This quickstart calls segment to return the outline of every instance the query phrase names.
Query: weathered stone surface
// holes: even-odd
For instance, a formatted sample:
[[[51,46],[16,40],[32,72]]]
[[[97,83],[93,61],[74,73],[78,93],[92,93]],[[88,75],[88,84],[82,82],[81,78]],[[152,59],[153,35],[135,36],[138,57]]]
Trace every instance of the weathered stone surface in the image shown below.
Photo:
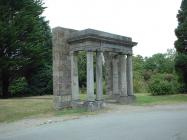
[[[71,81],[72,95],[72,100],[78,100],[80,99],[79,90],[78,74],[78,59],[77,52],[69,54],[71,55]]]
[[[94,74],[93,59],[93,52],[87,52],[87,101],[93,101],[95,100],[94,89]]]
[[[127,66],[126,61],[126,56],[124,55],[119,55],[119,87],[120,95],[123,96],[128,96],[127,93],[127,84],[126,69],[126,64]]]
[[[112,70],[113,74],[112,72],[113,78],[113,95],[119,95],[120,94],[119,91],[119,78],[118,63],[119,61],[118,56],[115,56],[112,61],[112,67],[113,69]]]
[[[132,55],[127,55],[127,93],[129,96],[133,96],[133,77],[132,62]]]
[[[136,98],[135,96],[120,96],[117,101],[118,103],[123,104],[130,104],[134,102]]]
[[[134,95],[130,96],[128,96],[129,102],[129,103],[133,103],[136,99],[136,96]]]
[[[117,102],[124,103],[130,102],[134,100],[133,92],[132,69],[132,47],[138,43],[132,41],[132,39],[128,37],[117,35],[95,30],[91,29],[88,29],[80,31],[58,27],[53,29],[53,83],[54,105],[56,109],[67,107],[86,107],[89,111],[94,111],[103,107],[104,103],[102,94],[103,90],[102,83],[102,61],[101,52],[104,52],[105,61],[106,79],[106,91],[107,95],[116,100]],[[87,51],[87,101],[84,103],[80,101],[79,92],[77,57],[77,51]],[[96,99],[94,93],[94,81],[93,52],[97,52],[96,59]],[[126,59],[125,55],[127,55],[127,64]]]
[[[53,96],[54,108],[58,110],[59,109],[67,108],[71,106],[71,95],[67,95],[55,96],[56,95]]]
[[[71,51],[99,51],[108,52],[119,53],[132,54],[132,47],[124,46],[120,46],[115,44],[111,44],[103,42],[96,42],[92,43],[92,42],[88,40],[89,41],[79,42],[75,43],[77,44],[72,43],[74,44],[71,44]]]
[[[123,104],[129,104],[130,102],[129,97],[127,96],[120,96],[117,101],[118,103]]]
[[[80,99],[78,100],[72,100],[71,103],[71,107],[74,108],[83,108],[83,103]]]
[[[80,51],[84,50],[89,51],[106,51],[119,53],[122,52],[128,54],[132,54],[132,47],[136,45],[137,44],[136,42],[132,42],[132,39],[128,37],[118,35],[104,32],[96,30],[90,29],[86,29],[81,31],[72,33],[68,41],[72,46],[78,45],[75,47],[71,47],[72,50],[77,51],[79,50]]]
[[[102,66],[102,54],[101,53],[103,52],[96,52],[96,100],[102,100],[103,98],[103,82],[102,79],[103,81]]]
[[[95,111],[99,110],[105,107],[105,103],[104,102],[100,100],[101,101],[88,101],[84,102],[83,107],[84,105],[85,110],[86,108],[87,110],[92,112]]]
[[[105,74],[106,88],[106,95],[110,95],[108,96],[112,95],[112,86],[113,88],[112,81],[112,57],[110,53],[108,52],[104,52],[105,63],[104,67],[105,65]]]
[[[120,45],[118,44],[132,45],[132,46],[136,44],[132,43],[132,39],[128,37],[118,35],[105,32],[92,29],[86,29],[78,32],[76,32],[72,33],[69,39],[69,42],[75,42],[90,39],[88,40],[97,41],[99,40],[103,42],[107,42],[111,44],[116,44]]]
[[[68,106],[66,105],[71,105],[68,103],[72,100],[69,97],[70,95],[71,98],[71,61],[69,54],[69,52],[70,48],[68,42],[67,44],[67,39],[71,33],[75,31],[76,30],[67,29],[59,27],[57,27],[53,29],[52,33],[53,53],[53,93],[55,97],[54,100],[55,106],[57,106],[63,108]],[[65,97],[68,96],[68,97],[68,98]],[[63,99],[64,98],[66,99]]]

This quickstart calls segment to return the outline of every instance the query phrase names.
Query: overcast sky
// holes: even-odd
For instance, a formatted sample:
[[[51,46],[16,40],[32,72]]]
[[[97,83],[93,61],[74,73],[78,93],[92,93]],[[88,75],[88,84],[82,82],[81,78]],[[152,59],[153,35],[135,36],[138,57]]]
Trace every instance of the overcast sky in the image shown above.
[[[180,7],[181,0],[44,0],[45,4],[47,8],[44,13],[52,28],[58,26],[74,29],[81,30],[88,28],[91,28],[125,36],[132,37],[133,41],[138,42],[138,45],[133,48],[135,55],[139,54],[143,56],[150,56],[156,53],[165,53],[168,48],[174,48],[174,42],[176,39],[174,32],[174,30],[177,26],[177,22],[176,15]]]

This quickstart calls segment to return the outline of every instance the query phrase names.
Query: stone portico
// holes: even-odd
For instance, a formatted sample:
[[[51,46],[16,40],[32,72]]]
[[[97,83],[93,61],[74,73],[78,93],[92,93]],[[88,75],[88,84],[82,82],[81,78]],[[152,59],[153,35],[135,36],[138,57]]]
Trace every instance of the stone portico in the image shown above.
[[[53,84],[54,104],[56,109],[59,109],[67,107],[85,107],[90,110],[94,110],[99,109],[103,107],[103,103],[108,99],[113,99],[117,102],[126,104],[131,102],[135,97],[133,93],[133,84],[132,61],[132,47],[138,44],[132,41],[132,39],[128,37],[113,34],[91,29],[87,29],[79,31],[75,30],[58,27],[53,29]],[[85,51],[87,60],[87,96],[86,101],[81,101],[80,98],[78,68],[78,55],[79,51]],[[105,61],[106,81],[106,92],[107,96],[104,100],[103,91],[103,61]],[[96,76],[96,96],[94,93],[94,72]],[[96,55],[96,69],[94,70],[94,52]]]

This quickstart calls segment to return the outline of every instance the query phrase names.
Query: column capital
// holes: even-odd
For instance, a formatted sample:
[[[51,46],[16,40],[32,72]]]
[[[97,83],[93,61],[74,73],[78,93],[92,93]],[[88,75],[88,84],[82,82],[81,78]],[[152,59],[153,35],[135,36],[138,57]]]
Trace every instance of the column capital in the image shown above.
[[[87,54],[87,52],[96,52],[93,50],[85,50]]]
[[[70,53],[68,54],[73,55],[77,55],[78,53],[78,51],[70,51]]]
[[[124,53],[120,53],[117,55],[121,56],[125,55],[126,56],[128,54]]]
[[[127,54],[127,56],[132,56],[134,54]]]
[[[99,52],[97,53],[101,52],[99,53],[104,53],[105,51],[98,49],[94,52]]]

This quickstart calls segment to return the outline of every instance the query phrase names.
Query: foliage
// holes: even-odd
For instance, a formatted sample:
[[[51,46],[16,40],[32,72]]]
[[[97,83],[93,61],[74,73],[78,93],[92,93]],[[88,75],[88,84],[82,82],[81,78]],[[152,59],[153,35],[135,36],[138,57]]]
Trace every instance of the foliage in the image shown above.
[[[153,76],[152,76],[149,83],[149,91],[150,91],[152,95],[165,95],[177,93],[177,92],[179,88],[179,84],[178,84],[176,75],[172,74],[157,74]]]
[[[30,84],[30,78],[34,72],[38,70],[38,69],[44,63],[46,55],[48,55],[50,48],[51,43],[50,36],[50,29],[48,25],[48,22],[44,20],[45,19],[41,15],[44,10],[43,4],[41,0],[1,0],[0,3],[0,63],[1,67],[0,67],[2,86],[3,97],[9,97],[10,95],[9,86],[12,81],[21,77],[25,77],[29,86]]]
[[[144,59],[142,56],[138,55],[137,56],[133,56],[133,75],[134,73],[133,80],[134,85],[133,89],[134,87],[134,92],[137,93],[147,92],[147,85],[144,79],[143,75],[144,67],[144,62],[145,64]]]
[[[133,56],[133,70],[138,72],[142,72],[142,71],[144,68],[144,58],[140,55],[136,55],[138,56]]]
[[[86,63],[86,52],[79,52],[78,59],[78,69],[79,79],[79,83],[80,87],[84,88],[85,86],[86,88],[86,66],[87,68]]]
[[[134,88],[133,86],[134,90],[134,92],[137,93],[146,93],[148,90],[147,84],[142,75],[139,73],[135,71],[134,72],[133,84]]]
[[[147,58],[145,58],[145,64],[144,66],[145,70],[151,70],[152,72],[165,73],[172,73],[174,71],[174,67],[172,59],[166,54],[157,53],[159,54],[155,54],[151,57]]]
[[[18,79],[14,79],[11,84],[9,88],[9,89],[13,96],[23,96],[26,88],[27,87],[27,83],[25,78],[23,77],[19,77]]]
[[[180,10],[179,10],[177,15],[178,21],[178,26],[175,31],[176,37],[177,35],[177,40],[175,42],[175,47],[177,51],[177,55],[175,60],[175,64],[176,70],[180,78],[181,82],[183,82],[185,85],[186,91],[187,89],[187,0],[183,0],[181,4]]]
[[[28,85],[27,86],[25,90],[25,94],[30,95],[41,95],[52,94],[52,69],[50,65],[45,65],[39,68],[38,72],[37,72],[33,74],[30,80],[30,84]]]
[[[133,66],[134,80],[133,78],[134,84],[134,91],[137,93],[148,92],[152,92],[152,94],[156,95],[156,93],[161,94],[166,94],[166,92],[170,91],[170,87],[173,83],[172,82],[176,83],[178,85],[177,79],[175,73],[174,64],[175,66],[174,61],[176,54],[175,50],[173,49],[168,49],[167,52],[162,54],[162,53],[155,54],[153,55],[154,56],[142,58],[144,57],[138,55],[133,57]],[[178,88],[173,90],[171,87],[172,90],[171,93],[176,92]],[[162,81],[161,77],[165,77],[166,79]],[[162,84],[157,84],[157,82],[161,83]]]

